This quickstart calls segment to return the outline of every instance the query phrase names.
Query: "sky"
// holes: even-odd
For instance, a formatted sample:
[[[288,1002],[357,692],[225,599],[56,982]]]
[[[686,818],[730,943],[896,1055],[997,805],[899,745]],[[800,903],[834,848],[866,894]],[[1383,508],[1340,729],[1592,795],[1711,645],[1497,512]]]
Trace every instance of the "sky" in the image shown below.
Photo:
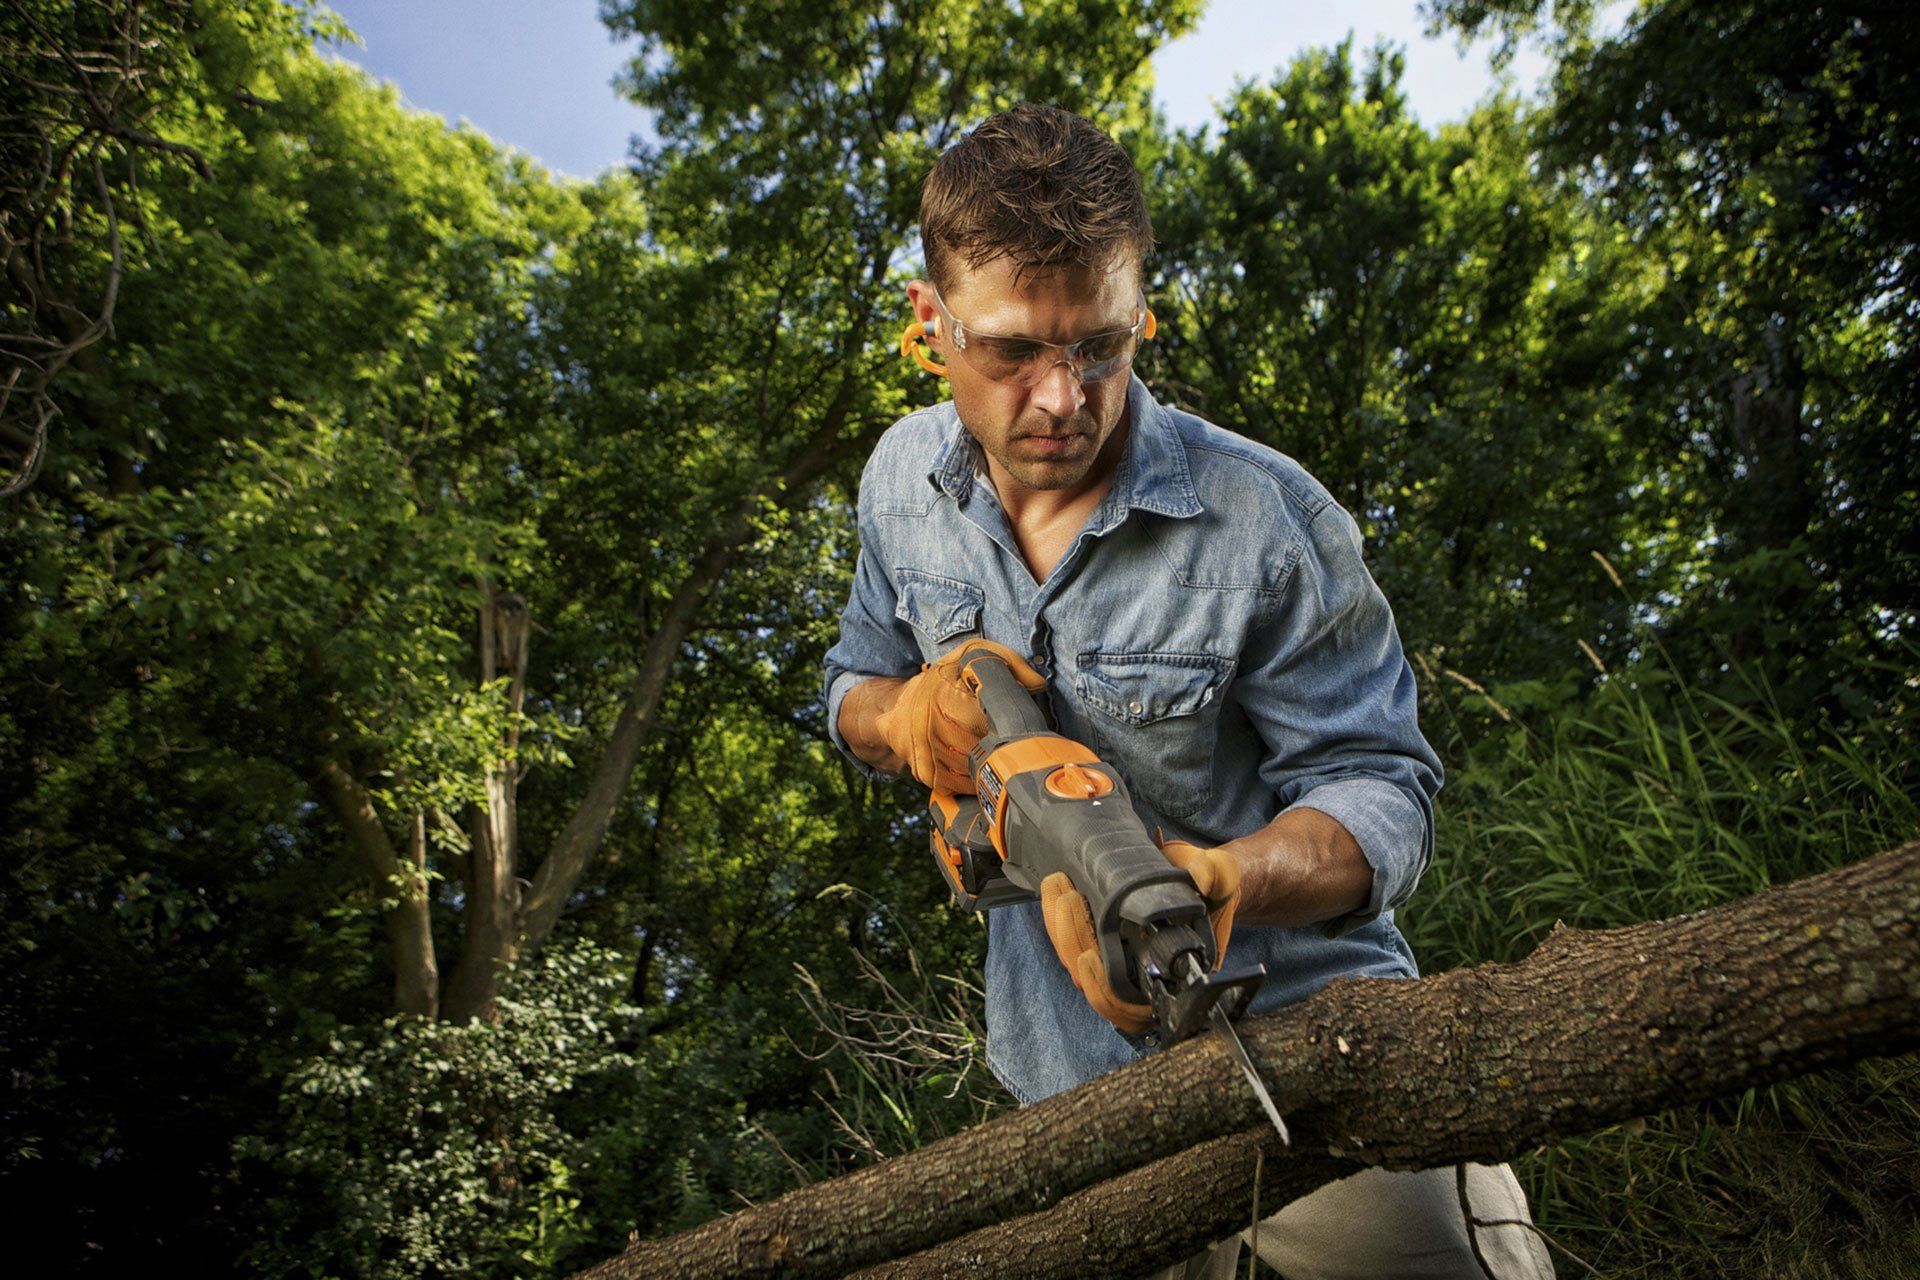
[[[615,42],[597,15],[597,0],[327,0],[365,43],[334,51],[398,87],[406,103],[456,121],[464,118],[499,142],[519,147],[558,172],[586,178],[625,159],[633,135],[650,136],[648,113],[620,98],[610,84],[636,47]],[[1489,40],[1463,52],[1456,37],[1429,38],[1414,0],[1212,0],[1195,31],[1162,47],[1153,59],[1157,96],[1173,125],[1192,128],[1210,120],[1237,80],[1265,79],[1304,48],[1331,45],[1352,34],[1357,53],[1383,37],[1406,48],[1405,88],[1413,112],[1428,126],[1458,119],[1496,86]],[[1530,91],[1546,69],[1546,59],[1536,50],[1523,49],[1511,70],[1517,88]]]

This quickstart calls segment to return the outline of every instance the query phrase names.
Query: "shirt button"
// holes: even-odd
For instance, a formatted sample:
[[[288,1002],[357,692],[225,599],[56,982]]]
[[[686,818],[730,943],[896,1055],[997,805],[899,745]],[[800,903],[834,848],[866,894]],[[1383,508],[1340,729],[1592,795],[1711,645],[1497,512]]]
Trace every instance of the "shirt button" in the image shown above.
[[[1041,652],[1036,652],[1030,655],[1030,662],[1036,669],[1044,665],[1046,661],[1046,655]]]
[[[1135,715],[1139,715],[1143,713],[1143,704],[1138,701],[1129,702],[1129,711]]]

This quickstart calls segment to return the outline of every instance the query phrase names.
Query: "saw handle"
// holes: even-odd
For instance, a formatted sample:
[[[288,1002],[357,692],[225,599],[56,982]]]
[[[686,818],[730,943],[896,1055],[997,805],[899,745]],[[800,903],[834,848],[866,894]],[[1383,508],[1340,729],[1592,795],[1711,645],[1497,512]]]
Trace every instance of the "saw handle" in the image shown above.
[[[1051,732],[1038,700],[1021,684],[1005,661],[991,653],[983,651],[964,660],[961,670],[962,681],[976,692],[990,727],[988,736],[992,738],[1009,738]]]

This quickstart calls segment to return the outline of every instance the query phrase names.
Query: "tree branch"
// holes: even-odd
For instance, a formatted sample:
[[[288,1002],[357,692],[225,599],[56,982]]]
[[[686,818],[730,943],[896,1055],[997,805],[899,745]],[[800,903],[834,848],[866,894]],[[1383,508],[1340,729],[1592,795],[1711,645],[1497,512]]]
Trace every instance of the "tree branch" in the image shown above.
[[[370,794],[339,762],[328,758],[321,763],[316,781],[321,796],[345,828],[351,844],[366,863],[376,896],[387,905],[386,915],[395,976],[394,1007],[397,1012],[432,1018],[438,1009],[438,974],[430,927],[429,898],[426,891],[424,826],[416,818],[408,862],[403,864],[379,819]]]
[[[1065,1197],[1050,1209],[972,1232],[907,1258],[896,1259],[850,1274],[846,1280],[935,1280],[1002,1275],[1030,1280],[1080,1280],[1089,1275],[1118,1276],[1141,1275],[1190,1257],[1250,1224],[1257,1159],[1261,1165],[1258,1215],[1268,1215],[1325,1184],[1356,1172],[1363,1166],[1323,1155],[1303,1153],[1287,1156],[1270,1125],[1210,1141]],[[1234,1215],[1224,1226],[1219,1223],[1222,1212]],[[1201,1205],[1215,1212],[1194,1212]]]
[[[529,954],[543,942],[606,835],[619,801],[646,742],[682,644],[693,629],[708,596],[754,534],[754,517],[767,497],[790,504],[863,438],[845,431],[864,370],[849,368],[815,431],[801,444],[768,492],[753,492],[734,505],[676,590],[649,641],[639,671],[628,688],[612,734],[581,803],[552,844],[535,875],[522,918],[522,951]]]

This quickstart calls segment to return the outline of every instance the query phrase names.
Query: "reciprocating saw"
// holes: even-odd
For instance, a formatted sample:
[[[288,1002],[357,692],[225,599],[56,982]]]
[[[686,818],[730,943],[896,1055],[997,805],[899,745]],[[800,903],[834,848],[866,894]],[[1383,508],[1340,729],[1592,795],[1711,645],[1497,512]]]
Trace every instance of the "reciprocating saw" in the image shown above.
[[[931,799],[933,855],[959,906],[980,911],[1035,899],[1046,876],[1061,871],[1087,900],[1108,981],[1121,1000],[1149,1006],[1162,1044],[1172,1045],[1212,1025],[1226,1038],[1284,1141],[1288,1131],[1232,1025],[1266,975],[1261,964],[1216,967],[1215,941],[1204,900],[1186,872],[1169,863],[1136,814],[1125,781],[1090,748],[1050,730],[1041,707],[1001,658],[985,651],[965,660],[960,677],[977,695],[989,727],[968,760],[977,796],[934,791]]]

